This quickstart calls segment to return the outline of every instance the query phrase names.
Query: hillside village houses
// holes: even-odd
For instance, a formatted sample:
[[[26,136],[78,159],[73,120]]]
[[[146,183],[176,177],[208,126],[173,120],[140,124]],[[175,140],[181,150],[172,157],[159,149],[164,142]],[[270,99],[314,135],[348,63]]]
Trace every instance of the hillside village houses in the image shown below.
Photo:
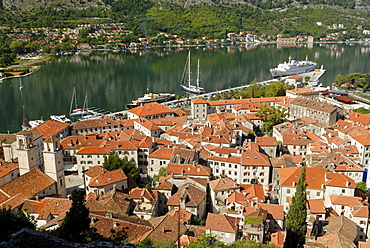
[[[128,242],[138,243],[146,237],[164,241],[168,238],[175,242],[180,235],[182,244],[197,239],[199,233],[210,233],[223,242],[230,243],[240,238],[280,244],[285,236],[285,217],[289,209],[302,166],[306,166],[308,223],[307,242],[324,244],[329,234],[326,227],[332,226],[332,220],[351,223],[356,228],[352,242],[369,241],[369,213],[367,196],[356,188],[356,184],[365,181],[370,189],[368,171],[370,164],[370,116],[365,114],[338,112],[338,107],[321,101],[317,92],[296,89],[288,92],[288,96],[212,101],[199,98],[192,100],[189,115],[183,110],[173,110],[158,103],[151,103],[128,110],[128,120],[106,118],[79,121],[71,124],[47,121],[34,128],[0,136],[1,153],[0,176],[0,206],[10,206],[15,211],[24,211],[36,217],[38,226],[47,229],[54,228],[59,224],[71,203],[66,197],[65,172],[74,173],[83,179],[88,205],[91,211],[92,224],[101,234],[109,235],[104,231],[110,228],[117,230],[128,228]],[[289,120],[273,127],[272,137],[265,136],[259,131],[264,121],[255,115],[264,104],[284,107],[287,111]],[[130,175],[122,170],[108,171],[102,167],[105,160],[110,154],[116,154],[121,158],[127,158],[135,162],[142,180],[152,189],[139,188]],[[249,218],[260,218],[261,224],[248,223]],[[159,176],[165,169],[167,174]],[[335,219],[342,216],[347,219]]]

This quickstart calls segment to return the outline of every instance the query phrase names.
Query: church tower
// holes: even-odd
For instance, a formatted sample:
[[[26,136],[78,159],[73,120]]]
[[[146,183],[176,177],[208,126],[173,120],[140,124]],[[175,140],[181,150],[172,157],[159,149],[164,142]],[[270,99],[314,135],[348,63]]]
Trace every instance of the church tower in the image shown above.
[[[63,151],[60,145],[60,139],[51,137],[44,141],[44,149],[43,153],[44,161],[44,173],[56,181],[57,185],[57,192],[61,197],[66,197],[66,187],[64,171],[63,155]]]
[[[20,175],[22,175],[26,173],[35,168],[38,168],[38,161],[37,156],[36,147],[33,143],[33,136],[32,132],[24,130],[21,131],[16,134],[17,145],[16,148],[17,149],[18,157],[19,169]]]

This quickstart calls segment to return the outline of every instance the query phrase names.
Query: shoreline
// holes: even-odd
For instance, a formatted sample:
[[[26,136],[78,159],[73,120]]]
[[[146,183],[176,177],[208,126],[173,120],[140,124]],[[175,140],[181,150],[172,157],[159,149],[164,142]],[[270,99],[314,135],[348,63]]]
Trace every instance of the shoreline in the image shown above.
[[[22,72],[28,71],[27,73],[18,75],[13,75],[2,77],[0,77],[0,82],[2,82],[5,80],[14,78],[25,77],[30,75],[35,72],[36,72],[42,68],[42,66],[37,64],[47,61],[53,58],[49,54],[42,57],[43,58],[27,59],[28,60],[22,59],[18,59],[16,64],[11,65],[4,68],[0,68],[3,73],[15,72],[19,72],[24,73]]]
[[[110,48],[95,48],[77,51],[77,52],[86,51],[124,51],[143,50],[161,48],[175,48],[184,47],[182,48],[191,47],[204,47],[227,46],[254,45],[255,46],[269,44],[274,44],[284,46],[299,46],[305,44],[349,44],[370,45],[370,43],[362,41],[327,41],[305,42],[295,42],[289,43],[273,41],[249,42],[244,42],[237,41],[233,42],[218,43],[208,44],[186,44],[158,45],[142,47],[126,48],[122,49]],[[22,75],[8,76],[4,77],[0,77],[0,83],[5,80],[15,78],[24,77],[28,76],[42,68],[40,65],[34,65],[53,59],[55,55],[51,54],[47,54],[41,58],[29,59],[26,60],[22,59],[17,60],[18,64],[14,64],[4,68],[1,68],[4,73],[7,70],[14,70],[19,67],[19,71],[30,70],[28,73]],[[76,53],[74,52],[72,55]]]

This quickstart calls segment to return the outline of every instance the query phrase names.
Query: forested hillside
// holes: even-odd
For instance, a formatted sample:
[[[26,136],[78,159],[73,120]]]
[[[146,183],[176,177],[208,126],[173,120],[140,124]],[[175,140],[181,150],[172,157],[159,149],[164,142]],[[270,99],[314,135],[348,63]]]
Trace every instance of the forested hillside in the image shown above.
[[[365,29],[370,29],[369,19],[370,15],[368,9],[370,0],[298,0],[294,1],[288,0],[277,0],[273,1],[259,0],[165,0],[158,1],[146,0],[59,0],[55,1],[39,0],[0,0],[3,4],[0,15],[0,25],[10,25],[27,28],[38,27],[74,27],[78,24],[84,23],[120,22],[125,23],[127,29],[133,31],[131,35],[148,37],[156,35],[160,32],[176,34],[184,38],[198,38],[202,37],[215,38],[225,38],[227,33],[250,32],[257,35],[265,36],[281,34],[285,37],[313,35],[315,38],[324,37],[331,33],[338,32],[342,33],[339,39],[345,40],[352,37],[363,38],[362,31],[356,28],[360,25]],[[341,28],[336,27],[335,24],[342,24]]]

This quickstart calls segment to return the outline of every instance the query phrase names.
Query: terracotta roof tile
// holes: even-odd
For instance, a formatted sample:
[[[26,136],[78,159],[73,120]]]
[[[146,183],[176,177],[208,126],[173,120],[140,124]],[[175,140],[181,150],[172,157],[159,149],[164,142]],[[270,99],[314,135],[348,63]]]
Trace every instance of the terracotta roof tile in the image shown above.
[[[224,232],[232,233],[236,233],[238,229],[238,227],[239,219],[234,217],[217,214],[212,213],[208,213],[205,227],[208,229],[213,230]]]
[[[0,191],[6,196],[5,199],[1,197],[3,201],[8,198],[14,196],[23,192],[27,192],[29,195],[33,196],[56,183],[54,180],[39,170],[36,168],[23,175],[0,187]]]
[[[45,121],[39,125],[31,129],[32,132],[32,130],[36,130],[39,132],[43,135],[43,139],[47,139],[48,138],[56,135],[60,132],[68,128],[71,125],[68,123],[64,123],[56,121],[48,120],[46,121]]]
[[[205,100],[201,98],[197,98],[191,101],[193,104],[207,104],[207,100],[206,102]]]
[[[325,214],[326,212],[324,203],[323,199],[314,199],[312,200],[308,200],[307,206],[308,204],[308,209],[314,214]]]
[[[325,185],[330,186],[346,188],[355,188],[356,186],[355,181],[347,176],[342,174],[336,173],[331,173],[327,172],[326,175],[326,176],[328,180],[329,181],[325,182]]]
[[[71,205],[71,201],[65,198],[55,198],[47,197],[43,199],[39,203],[36,210],[31,206],[34,205],[38,205],[33,201],[28,201],[28,204],[25,204],[22,208],[22,210],[27,212],[30,213],[35,213],[39,214],[37,218],[37,219],[41,220],[45,220],[51,215],[54,217],[58,216],[66,212],[70,209]],[[29,210],[28,207],[32,207]]]
[[[362,198],[360,197],[344,196],[340,195],[330,195],[330,200],[332,204],[337,205],[357,206],[359,207],[364,206],[364,203],[362,202]]]
[[[361,217],[368,218],[369,216],[369,207],[367,206],[363,206],[358,208],[357,209],[356,207],[354,211],[352,211],[352,215],[356,217]]]
[[[310,189],[322,189],[322,186],[325,182],[325,173],[326,169],[320,168],[306,168],[306,178],[307,188]],[[283,168],[279,169],[280,183],[283,186],[293,187],[293,182],[296,184],[298,181],[302,167],[293,167],[289,168]]]
[[[332,113],[332,112],[336,111],[336,109],[334,105],[323,102],[317,101],[302,97],[299,97],[295,99],[289,104],[293,105],[297,105],[300,106],[317,110],[328,113]]]
[[[268,213],[267,219],[268,218],[272,218],[278,220],[284,220],[285,216],[284,210],[284,206],[283,205],[269,204],[263,204],[261,203],[257,205],[262,208],[262,209],[267,211]],[[269,216],[270,214],[271,216],[271,217]]]
[[[81,147],[76,154],[79,155],[97,155],[95,154],[102,155],[108,155],[110,154],[110,150],[106,148],[102,147]]]
[[[90,119],[82,121],[75,122],[71,125],[73,130],[89,129],[93,128],[108,127],[112,127],[116,126],[118,127],[120,126],[120,122],[118,121],[116,121],[110,118],[100,118],[98,119]]]
[[[157,190],[153,190],[138,188],[134,188],[130,190],[130,199],[138,199],[145,198],[149,201],[157,201],[158,197],[158,192]]]
[[[184,233],[187,229],[185,225],[181,223],[179,224],[178,220],[168,214],[167,215],[160,217],[150,219],[151,224],[152,224],[154,229],[149,233],[145,236],[142,237],[142,239],[147,237],[154,241],[175,241],[180,236],[178,231],[180,228],[180,234]]]
[[[144,224],[143,225],[144,221],[138,222],[137,218],[131,217],[117,217],[113,216],[113,218],[103,216],[98,214],[90,213],[89,217],[92,219],[92,224],[89,226],[97,229],[97,232],[106,237],[110,237],[112,235],[111,231],[112,229],[117,232],[121,230],[126,230],[127,234],[127,240],[130,242],[139,243],[142,237],[149,232],[153,230],[153,229],[148,222],[144,222],[148,224]]]
[[[139,117],[144,117],[154,115],[169,113],[173,113],[174,111],[163,105],[156,102],[151,102],[153,103],[147,103],[142,106],[139,106],[135,108],[128,110],[128,112],[132,113],[138,116]]]
[[[179,188],[177,192],[168,199],[168,201],[167,205],[178,206],[179,206],[180,200],[182,198],[185,202],[185,206],[190,207],[197,207],[205,200],[207,193],[204,191],[190,184],[186,184]]]
[[[105,173],[106,172],[108,171],[101,166],[97,165],[95,166],[94,166],[90,168],[86,171],[85,170],[84,174],[90,177],[91,178],[92,178]]]
[[[241,161],[241,165],[252,166],[271,166],[271,164],[268,156],[257,151],[253,150],[247,150],[242,153]]]
[[[246,195],[246,197],[251,199],[256,198],[263,202],[265,201],[265,193],[263,189],[263,186],[259,184],[254,184],[244,185],[242,184],[240,185],[241,189],[241,193],[245,193]]]
[[[116,183],[116,182],[120,182],[124,180],[127,180],[127,176],[126,175],[122,169],[116,169],[118,170],[109,171],[95,177],[90,180],[89,187],[100,187]]]
[[[172,148],[164,148],[156,150],[148,156],[150,157],[148,158],[152,158],[165,159],[170,160],[171,156],[172,156],[173,150]]]
[[[277,142],[276,137],[272,137],[264,136],[262,137],[256,137],[256,143],[257,143],[261,146],[277,146]]]
[[[239,188],[238,187],[235,181],[230,178],[225,177],[225,178],[216,179],[209,182],[209,184],[210,188],[214,191],[223,191],[233,189]]]
[[[0,144],[2,147],[2,144],[11,144],[16,141],[16,135],[14,134],[0,134]]]
[[[198,176],[205,176],[210,177],[211,175],[211,168],[206,166],[198,165],[200,164],[195,165],[191,164],[174,164],[170,163],[167,167],[167,173],[170,174],[179,175]]]
[[[329,219],[329,223],[326,234],[337,233],[341,234],[349,239],[349,240],[354,241],[357,236],[357,224],[348,218],[342,215],[340,215],[340,216]]]

